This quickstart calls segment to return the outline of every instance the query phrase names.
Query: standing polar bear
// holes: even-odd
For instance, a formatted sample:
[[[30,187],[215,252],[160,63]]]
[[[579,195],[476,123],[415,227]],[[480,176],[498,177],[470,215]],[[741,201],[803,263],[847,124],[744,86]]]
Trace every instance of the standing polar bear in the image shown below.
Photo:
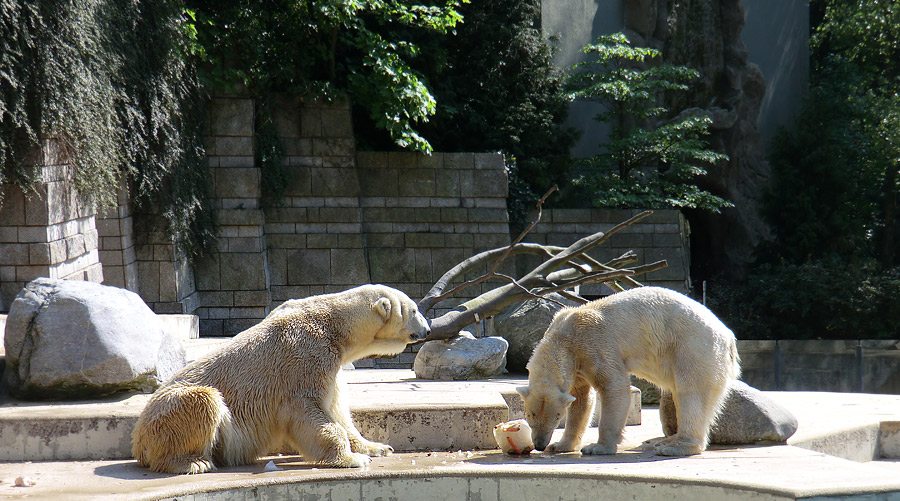
[[[739,358],[733,333],[704,306],[672,290],[655,287],[639,287],[576,307],[564,309],[557,313],[528,363],[528,386],[517,388],[524,399],[526,418],[532,429],[532,438],[536,449],[567,453],[579,446],[589,420],[592,401],[590,393],[592,387],[597,390],[601,411],[598,442],[582,447],[581,452],[589,455],[614,454],[622,437],[630,403],[630,374],[646,379],[672,395],[676,407],[677,431],[653,444],[657,455],[680,456],[698,454],[707,447],[709,429],[719,413],[729,382],[740,376]],[[567,411],[564,435],[559,442],[549,444],[553,431]]]
[[[369,456],[386,456],[394,450],[388,445],[365,440],[354,425],[347,406],[341,401],[338,373],[342,365],[373,355],[393,355],[430,333],[429,325],[410,298],[401,291],[382,285],[366,285],[342,292],[288,301],[271,312],[262,322],[236,336],[229,344],[185,367],[153,395],[140,416],[133,433],[133,454],[140,464],[160,473],[201,473],[214,470],[216,465],[246,465],[286,444],[311,461],[339,467],[362,467],[370,462]]]

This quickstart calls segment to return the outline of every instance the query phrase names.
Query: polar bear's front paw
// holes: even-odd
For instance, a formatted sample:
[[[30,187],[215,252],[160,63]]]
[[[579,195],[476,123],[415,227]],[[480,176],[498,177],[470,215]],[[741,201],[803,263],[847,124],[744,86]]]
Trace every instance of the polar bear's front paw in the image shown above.
[[[574,445],[570,443],[560,441],[560,442],[551,443],[546,447],[545,452],[556,453],[560,453],[571,452],[575,450]]]
[[[369,442],[364,444],[365,450],[361,451],[368,455],[373,457],[380,456],[387,456],[393,453],[394,449],[390,445],[381,443],[373,442]]]
[[[370,465],[371,459],[368,455],[359,453],[350,453],[347,458],[347,467],[360,468]]]
[[[604,444],[599,443],[595,443],[584,446],[581,450],[582,455],[612,455],[616,453],[617,449],[616,445]]]

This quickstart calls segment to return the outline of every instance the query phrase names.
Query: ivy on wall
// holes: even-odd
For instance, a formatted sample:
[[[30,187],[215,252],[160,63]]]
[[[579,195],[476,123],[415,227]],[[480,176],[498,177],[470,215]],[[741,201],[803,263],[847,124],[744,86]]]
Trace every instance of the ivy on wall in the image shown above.
[[[70,161],[72,181],[84,201],[99,208],[114,204],[121,179],[128,180],[136,204],[164,214],[172,234],[189,257],[199,254],[212,240],[214,228],[207,192],[205,154],[200,142],[203,116],[199,82],[188,55],[190,40],[178,1],[164,0],[153,2],[101,0],[54,0],[46,1],[0,0],[0,183],[13,183],[32,195],[40,174],[34,156],[42,137],[55,137]]]

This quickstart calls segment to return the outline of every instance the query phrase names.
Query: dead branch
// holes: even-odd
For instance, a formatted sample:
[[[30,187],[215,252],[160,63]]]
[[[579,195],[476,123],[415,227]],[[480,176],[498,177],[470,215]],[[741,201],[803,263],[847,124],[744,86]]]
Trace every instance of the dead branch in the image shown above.
[[[512,254],[515,248],[519,252],[544,251],[540,246],[536,247],[527,245],[520,247],[520,243],[526,234],[531,231],[540,220],[542,215],[542,207],[547,198],[559,188],[555,184],[536,202],[537,214],[533,221],[522,231],[515,241],[505,248],[491,250],[472,257],[464,261],[449,271],[439,280],[419,303],[419,310],[425,312],[435,304],[446,298],[451,297],[462,289],[478,284],[493,278],[503,278],[495,272],[500,264]],[[468,270],[493,258],[495,254],[499,254],[499,258],[495,260],[487,273],[475,279],[463,283],[444,294],[443,289],[456,277]]]
[[[558,293],[571,300],[582,304],[588,301],[576,292],[578,286],[593,283],[603,283],[615,291],[624,290],[623,284],[641,286],[631,277],[666,267],[665,260],[629,268],[624,267],[639,259],[631,250],[605,263],[600,263],[587,253],[607,241],[616,232],[650,215],[652,211],[642,212],[615,226],[606,232],[599,232],[582,238],[566,248],[521,242],[540,220],[543,202],[556,190],[555,186],[537,202],[538,215],[510,246],[485,251],[467,259],[448,270],[419,302],[419,310],[425,313],[437,304],[469,287],[494,279],[506,282],[458,306],[453,310],[431,320],[432,333],[427,340],[452,338],[464,327],[495,315],[511,304],[533,298],[543,298],[552,293]],[[546,260],[519,279],[497,272],[500,264],[509,257],[524,254],[541,255]],[[464,281],[447,291],[447,287],[472,270],[490,264],[488,271],[474,279]]]

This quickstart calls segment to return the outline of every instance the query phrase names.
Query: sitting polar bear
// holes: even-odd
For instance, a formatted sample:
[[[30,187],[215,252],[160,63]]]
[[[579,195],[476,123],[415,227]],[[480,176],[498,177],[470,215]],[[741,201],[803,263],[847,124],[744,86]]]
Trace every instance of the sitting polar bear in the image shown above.
[[[682,456],[697,454],[706,449],[710,427],[718,415],[730,382],[740,376],[739,358],[733,333],[704,306],[672,290],[655,287],[639,287],[576,307],[559,310],[528,362],[528,386],[517,388],[524,400],[525,411],[536,449],[558,452],[574,451],[580,444],[590,417],[592,387],[598,391],[601,412],[598,442],[581,448],[583,454],[614,454],[622,437],[630,402],[630,373],[656,384],[664,392],[670,392],[676,407],[677,431],[652,445],[657,455]],[[563,437],[558,443],[549,444],[553,431],[568,410]]]
[[[341,400],[337,376],[342,365],[373,355],[395,355],[409,344],[426,337],[430,330],[427,320],[420,314],[415,303],[402,292],[383,285],[366,285],[342,292],[288,301],[271,312],[262,322],[236,336],[229,344],[185,367],[153,395],[140,416],[133,433],[133,454],[140,464],[154,471],[170,473],[201,473],[214,470],[216,465],[246,465],[286,444],[311,461],[339,467],[362,467],[370,462],[369,456],[389,455],[393,450],[389,445],[367,441],[354,426],[348,408]]]

